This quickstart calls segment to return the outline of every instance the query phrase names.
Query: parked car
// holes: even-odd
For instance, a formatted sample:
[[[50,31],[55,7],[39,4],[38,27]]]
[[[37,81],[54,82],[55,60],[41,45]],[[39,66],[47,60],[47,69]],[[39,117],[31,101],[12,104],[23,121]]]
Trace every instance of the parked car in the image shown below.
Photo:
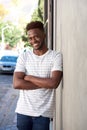
[[[0,72],[3,73],[13,73],[15,68],[18,56],[18,53],[16,51],[8,50],[0,50]]]

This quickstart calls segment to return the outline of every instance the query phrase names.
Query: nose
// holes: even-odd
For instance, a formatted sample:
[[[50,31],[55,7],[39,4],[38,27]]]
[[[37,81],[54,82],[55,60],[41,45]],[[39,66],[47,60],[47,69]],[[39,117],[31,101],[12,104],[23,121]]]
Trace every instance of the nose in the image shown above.
[[[35,42],[37,40],[34,38],[32,38],[32,42]]]

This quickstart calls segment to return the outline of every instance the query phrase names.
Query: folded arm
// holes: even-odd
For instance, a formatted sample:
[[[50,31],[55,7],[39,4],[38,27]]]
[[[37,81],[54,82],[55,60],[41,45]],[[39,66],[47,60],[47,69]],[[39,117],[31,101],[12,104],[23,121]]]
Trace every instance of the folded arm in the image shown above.
[[[21,72],[14,72],[13,81],[13,85],[15,89],[20,89],[27,90],[31,90],[41,88],[39,87],[33,83],[24,79],[25,75],[25,73]]]
[[[57,88],[60,83],[61,79],[62,79],[62,75],[63,75],[62,71],[53,71],[52,74],[53,75],[49,78],[43,78],[30,75],[24,77],[25,80],[35,84],[37,86],[41,88],[53,89],[54,87],[54,89]]]

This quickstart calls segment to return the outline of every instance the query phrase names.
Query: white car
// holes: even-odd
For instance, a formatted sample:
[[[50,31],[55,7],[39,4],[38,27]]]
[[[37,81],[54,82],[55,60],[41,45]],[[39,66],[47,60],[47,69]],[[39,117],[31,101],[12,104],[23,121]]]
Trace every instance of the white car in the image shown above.
[[[0,50],[0,72],[3,73],[13,73],[15,68],[18,56],[18,53],[16,51],[8,50]]]

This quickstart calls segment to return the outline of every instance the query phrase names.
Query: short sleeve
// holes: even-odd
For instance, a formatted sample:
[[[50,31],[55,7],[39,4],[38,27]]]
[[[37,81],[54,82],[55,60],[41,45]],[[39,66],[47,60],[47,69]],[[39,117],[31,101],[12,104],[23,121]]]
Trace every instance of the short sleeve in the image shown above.
[[[63,71],[63,58],[61,53],[60,52],[58,53],[54,56],[53,64],[52,71],[59,70],[59,71]]]
[[[20,54],[17,60],[16,69],[15,67],[15,72],[25,72],[25,57],[23,53],[21,54]]]

